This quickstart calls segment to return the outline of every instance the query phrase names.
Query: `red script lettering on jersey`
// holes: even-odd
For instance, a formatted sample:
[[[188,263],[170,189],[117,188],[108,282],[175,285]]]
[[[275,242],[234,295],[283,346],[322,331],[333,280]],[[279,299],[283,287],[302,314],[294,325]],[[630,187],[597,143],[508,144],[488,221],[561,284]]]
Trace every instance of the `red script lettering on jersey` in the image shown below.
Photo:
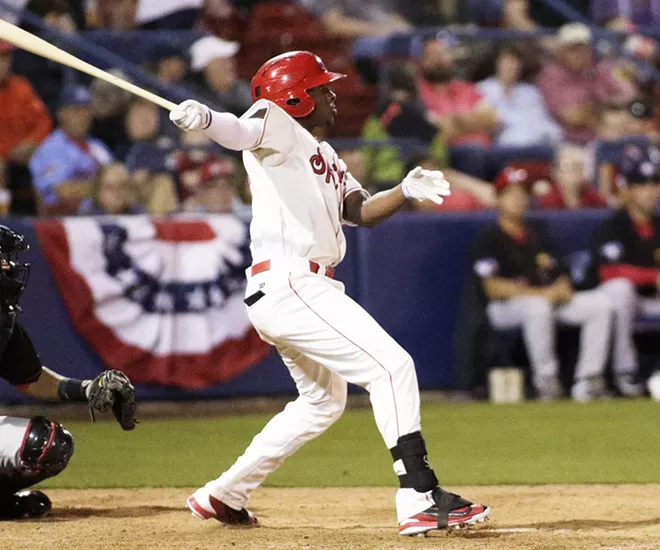
[[[312,169],[316,175],[325,175],[325,182],[328,184],[332,183],[337,190],[339,185],[343,184],[346,173],[345,171],[339,171],[337,159],[331,164],[326,160],[321,151],[320,147],[319,147],[316,154],[309,158]]]

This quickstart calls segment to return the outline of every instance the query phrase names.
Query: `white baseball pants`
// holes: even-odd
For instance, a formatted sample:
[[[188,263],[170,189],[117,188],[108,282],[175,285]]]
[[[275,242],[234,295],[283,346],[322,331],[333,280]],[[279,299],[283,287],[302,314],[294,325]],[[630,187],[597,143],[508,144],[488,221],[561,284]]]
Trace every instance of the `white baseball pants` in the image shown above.
[[[521,328],[532,369],[534,382],[538,387],[544,379],[558,376],[559,366],[555,350],[555,322],[582,327],[579,356],[575,371],[575,378],[580,379],[603,375],[608,354],[612,312],[607,296],[600,290],[575,292],[572,300],[566,304],[555,307],[545,298],[538,296],[523,296],[503,301],[495,301],[488,304],[487,309],[488,317],[495,329]]]
[[[643,297],[638,294],[634,285],[630,280],[623,278],[617,278],[602,283],[599,288],[608,295],[615,314],[614,325],[613,370],[617,375],[636,374],[638,367],[638,357],[633,338],[635,319],[638,314],[655,317],[660,317],[660,297]]]
[[[6,475],[10,476],[20,471],[21,465],[20,452],[27,429],[30,423],[30,419],[5,416],[0,416],[0,476]]]
[[[344,285],[319,274],[272,270],[249,278],[246,295],[250,296],[260,289],[265,295],[247,309],[249,318],[263,339],[277,347],[296,384],[300,396],[269,422],[232,467],[217,479],[206,484],[206,489],[216,498],[235,509],[243,508],[253,490],[288,457],[305,443],[321,434],[341,416],[346,403],[348,382],[364,387],[369,391],[377,426],[388,448],[395,447],[400,436],[420,430],[420,399],[416,374],[412,358],[363,308],[344,294]]]

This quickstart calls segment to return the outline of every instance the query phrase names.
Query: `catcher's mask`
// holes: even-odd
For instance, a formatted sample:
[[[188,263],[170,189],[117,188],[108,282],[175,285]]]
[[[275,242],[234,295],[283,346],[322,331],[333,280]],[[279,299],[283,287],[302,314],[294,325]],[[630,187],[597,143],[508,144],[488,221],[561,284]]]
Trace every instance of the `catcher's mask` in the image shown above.
[[[29,250],[29,246],[22,235],[5,226],[0,225],[0,299],[18,299],[24,290],[28,280],[30,271],[30,263],[18,262],[18,253]]]

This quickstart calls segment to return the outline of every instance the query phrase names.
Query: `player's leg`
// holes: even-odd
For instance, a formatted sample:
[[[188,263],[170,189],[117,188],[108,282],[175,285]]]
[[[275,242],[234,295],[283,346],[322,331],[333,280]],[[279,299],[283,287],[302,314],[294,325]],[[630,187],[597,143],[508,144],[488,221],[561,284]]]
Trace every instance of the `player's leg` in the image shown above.
[[[611,330],[612,309],[607,295],[599,289],[581,292],[575,292],[571,301],[557,308],[556,313],[557,319],[566,324],[581,327],[579,355],[575,370],[574,382],[571,393],[573,399],[580,401],[586,401],[596,398],[608,396],[603,376],[608,355]]]
[[[65,469],[73,452],[73,440],[70,433],[59,424],[41,416],[28,419],[3,416],[0,420],[0,519],[17,519],[29,517],[40,517],[48,513],[51,507],[49,498],[40,491],[25,491],[25,489],[56,475]]]
[[[275,416],[253,440],[244,453],[232,467],[215,480],[209,482],[188,499],[188,505],[194,515],[206,519],[213,517],[226,523],[247,525],[256,524],[256,519],[244,509],[250,495],[264,480],[268,475],[279,467],[284,460],[304,444],[327,430],[343,414],[347,395],[347,383],[339,376],[292,349],[281,347],[279,351],[296,384],[299,394],[296,400],[288,404],[282,412]]]
[[[553,399],[561,397],[562,391],[558,376],[559,370],[558,362],[555,351],[555,323],[552,304],[545,298],[538,296],[524,296],[502,301],[495,301],[488,304],[487,309],[488,319],[495,329],[503,330],[522,328],[524,342],[531,364],[533,382],[541,399]]]
[[[360,306],[344,294],[342,285],[317,276],[304,276],[288,279],[288,289],[279,289],[262,308],[251,310],[250,318],[259,331],[273,342],[284,341],[291,347],[352,383],[365,387],[369,392],[377,426],[393,457],[395,471],[399,477],[401,488],[397,495],[397,509],[401,534],[412,534],[442,527],[464,525],[483,520],[490,513],[486,507],[472,504],[439,488],[435,475],[428,462],[425,443],[421,433],[419,408],[420,400],[415,367],[410,355]]]
[[[598,288],[607,294],[614,313],[613,326],[613,359],[614,381],[618,389],[624,396],[633,397],[641,395],[643,391],[643,386],[638,379],[639,364],[637,351],[633,340],[635,319],[638,309],[639,297],[634,285],[630,280],[623,278],[617,278],[602,283]]]

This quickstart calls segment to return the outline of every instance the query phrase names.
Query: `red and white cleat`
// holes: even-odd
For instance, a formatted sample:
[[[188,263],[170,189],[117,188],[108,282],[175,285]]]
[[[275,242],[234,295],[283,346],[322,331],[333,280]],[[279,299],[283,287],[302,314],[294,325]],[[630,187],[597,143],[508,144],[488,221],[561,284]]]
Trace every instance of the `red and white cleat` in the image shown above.
[[[202,490],[199,490],[187,498],[187,506],[191,511],[193,516],[197,517],[204,520],[209,519],[215,519],[229,526],[254,527],[259,525],[256,517],[250,512],[244,508],[240,510],[233,509],[211,495]]]
[[[432,530],[449,529],[462,529],[486,521],[490,513],[490,508],[480,504],[474,504],[456,495],[438,488],[432,493],[435,504],[423,511],[399,522],[398,534],[403,536],[422,535]]]

